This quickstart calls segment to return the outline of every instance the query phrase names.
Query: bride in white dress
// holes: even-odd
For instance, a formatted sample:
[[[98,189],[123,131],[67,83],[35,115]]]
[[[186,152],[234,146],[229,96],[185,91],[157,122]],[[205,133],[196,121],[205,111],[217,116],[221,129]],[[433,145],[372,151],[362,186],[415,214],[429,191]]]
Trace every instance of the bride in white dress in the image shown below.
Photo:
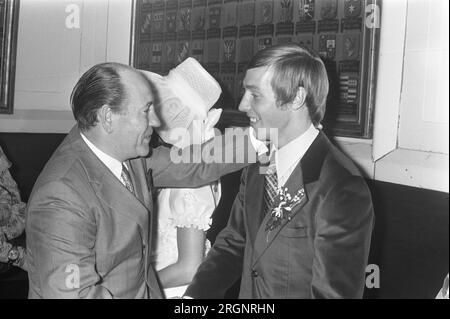
[[[193,189],[162,189],[157,198],[158,226],[158,236],[154,263],[161,283],[164,288],[164,293],[166,298],[182,296],[210,247],[210,243],[206,238],[206,232],[210,227],[212,215],[220,197],[220,183]]]
[[[206,238],[206,231],[210,228],[212,215],[218,204],[221,195],[220,182],[216,182],[199,188],[166,188],[159,190],[156,200],[157,226],[152,259],[166,298],[182,296],[210,247],[210,243]],[[219,85],[212,76],[207,73],[196,60],[189,58],[163,77],[146,72],[156,86],[159,97],[159,101],[155,104],[155,108],[160,117],[162,124],[156,131],[163,141],[181,148],[196,143],[203,143],[214,136],[213,128],[221,116],[221,109],[210,109],[220,96],[221,90]],[[180,127],[187,130],[188,134],[179,137],[175,134]]]

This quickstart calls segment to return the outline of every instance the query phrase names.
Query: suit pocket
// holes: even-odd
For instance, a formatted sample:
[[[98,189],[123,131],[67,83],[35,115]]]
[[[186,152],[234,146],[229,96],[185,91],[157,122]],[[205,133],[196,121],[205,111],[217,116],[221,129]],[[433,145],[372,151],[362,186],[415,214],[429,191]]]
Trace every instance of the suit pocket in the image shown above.
[[[280,235],[285,237],[292,238],[296,238],[307,237],[307,228],[306,226],[302,226],[296,225],[298,226],[290,227],[286,227],[281,231]]]

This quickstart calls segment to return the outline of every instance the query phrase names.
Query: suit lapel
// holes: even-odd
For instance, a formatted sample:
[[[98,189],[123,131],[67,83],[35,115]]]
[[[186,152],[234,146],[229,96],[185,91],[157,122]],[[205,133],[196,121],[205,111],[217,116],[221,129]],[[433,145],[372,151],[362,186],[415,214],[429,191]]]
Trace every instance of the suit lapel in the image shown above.
[[[124,216],[136,222],[145,230],[145,234],[147,234],[148,212],[146,208],[141,201],[124,187],[120,181],[115,176],[104,175],[101,180],[90,180],[98,197],[103,200],[105,205],[109,206],[113,210],[119,214]]]
[[[301,163],[299,163],[296,167],[283,188],[288,188],[288,192],[293,198],[295,194],[299,194],[299,200],[294,203],[290,206],[292,210],[289,213],[289,219],[286,218],[282,220],[281,224],[271,231],[266,230],[266,226],[271,218],[271,212],[268,212],[265,216],[257,232],[254,250],[257,254],[255,255],[254,264],[256,264],[260,258],[267,250],[271,245],[274,240],[278,236],[281,231],[301,210],[308,201],[308,197],[303,181]],[[284,215],[288,212],[284,211]]]
[[[157,223],[157,214],[152,214],[153,210],[152,186],[151,173],[147,173],[146,160],[139,158],[130,161],[130,166],[133,172],[132,179],[135,186],[136,195],[143,205],[148,208],[147,214],[148,214],[147,234],[143,233],[146,239],[147,252],[145,255],[145,270],[147,283],[150,290],[151,298],[154,299],[161,299],[162,295],[154,270],[150,265],[149,259],[153,248],[152,244],[157,243],[151,240],[156,237],[153,235],[154,227]]]
[[[318,183],[315,183],[319,178],[323,163],[330,146],[327,138],[321,131],[314,141],[292,173],[285,185],[289,192],[293,197],[299,190],[303,190],[303,195],[299,201],[292,208],[289,219],[283,220],[281,225],[269,232],[265,230],[267,223],[271,217],[269,212],[264,218],[262,222],[259,226],[254,244],[254,252],[255,252],[253,264],[256,264],[278,236],[283,228],[299,213],[309,200],[308,195],[313,192]],[[259,202],[263,202],[262,197],[253,197],[260,198]]]
[[[249,231],[250,239],[254,242],[259,228],[262,220],[264,219],[263,204],[264,189],[265,181],[264,174],[259,173],[259,165],[255,165],[248,171],[247,186],[247,194],[250,194],[251,196],[247,201],[246,199],[245,206],[246,204],[245,211],[249,213],[247,213],[247,218],[249,221]]]
[[[141,158],[129,161],[130,166],[132,174],[131,175],[132,181],[135,188],[136,196],[146,208],[147,207],[151,212],[152,208],[152,199],[150,195],[149,188],[147,184],[147,179],[144,164],[145,166],[145,161]]]
[[[138,167],[137,160],[129,161],[133,171],[132,180],[137,191],[137,197],[130,193],[116,177],[97,157],[81,138],[78,129],[74,129],[69,133],[73,141],[73,147],[79,153],[79,157],[86,171],[89,181],[93,188],[98,198],[102,200],[104,205],[107,206],[116,213],[126,217],[140,225],[144,241],[147,243],[148,239],[148,208],[145,204],[145,184],[139,174],[142,169]]]
[[[304,184],[309,184],[314,182],[319,179],[323,164],[327,154],[331,147],[331,143],[322,131],[319,131],[319,134],[314,141],[303,157],[301,161],[302,170],[303,174]]]

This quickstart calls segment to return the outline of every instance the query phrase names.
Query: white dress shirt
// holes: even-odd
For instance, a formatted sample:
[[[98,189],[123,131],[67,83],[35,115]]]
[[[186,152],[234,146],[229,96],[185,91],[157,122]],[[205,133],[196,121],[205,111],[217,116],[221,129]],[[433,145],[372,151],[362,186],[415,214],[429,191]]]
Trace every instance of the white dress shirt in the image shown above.
[[[272,144],[270,151],[270,157],[275,156],[275,160],[278,182],[278,186],[284,186],[297,165],[300,161],[319,133],[319,131],[311,124],[307,131],[278,150],[275,145]],[[267,153],[268,149],[264,142],[257,140],[255,137],[253,128],[250,128],[250,140],[257,151],[259,155]]]
[[[87,145],[100,160],[113,174],[116,178],[118,178],[121,183],[125,186],[125,181],[123,181],[121,177],[122,169],[122,163],[118,160],[110,156],[99,149],[92,143],[87,139],[88,138],[81,133],[80,134],[81,136]],[[124,163],[127,168],[128,169],[127,165]]]

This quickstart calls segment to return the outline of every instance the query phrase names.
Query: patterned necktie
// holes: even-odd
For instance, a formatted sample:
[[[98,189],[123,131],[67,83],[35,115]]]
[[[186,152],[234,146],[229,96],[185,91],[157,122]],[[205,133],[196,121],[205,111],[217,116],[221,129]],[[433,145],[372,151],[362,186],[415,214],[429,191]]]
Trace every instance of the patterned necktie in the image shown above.
[[[150,192],[150,193],[154,199],[157,197],[158,193],[158,189],[154,187],[153,183],[152,170],[153,169],[148,169],[146,176],[147,180],[147,186]]]
[[[121,177],[125,184],[125,186],[133,195],[135,194],[133,185],[131,181],[131,177],[129,172],[125,165],[123,163],[122,166],[122,170]]]
[[[265,185],[264,200],[265,208],[264,213],[267,214],[271,209],[278,192],[277,190],[278,188],[278,182],[275,162],[271,160],[271,164],[269,165],[265,175]]]

